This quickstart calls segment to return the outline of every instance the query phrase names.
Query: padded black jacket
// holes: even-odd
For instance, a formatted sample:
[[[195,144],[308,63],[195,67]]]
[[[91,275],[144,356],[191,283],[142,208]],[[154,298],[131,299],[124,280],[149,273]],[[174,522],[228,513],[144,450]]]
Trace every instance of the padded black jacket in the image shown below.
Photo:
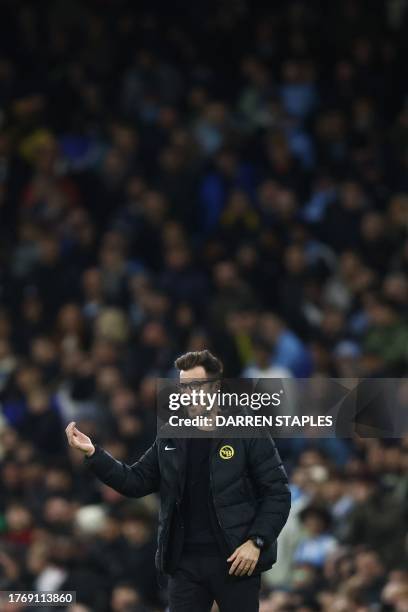
[[[288,517],[291,501],[287,476],[274,442],[270,438],[248,439],[231,439],[213,439],[210,455],[210,486],[217,520],[231,553],[251,535],[261,536],[266,544],[260,555],[256,570],[260,572],[269,569],[277,559],[277,538]],[[99,445],[95,445],[95,453],[90,457],[85,457],[84,461],[98,478],[125,496],[138,498],[157,491],[160,497],[158,544],[156,555],[156,566],[160,572],[168,573],[167,558],[170,527],[174,512],[180,509],[185,477],[186,440],[157,438],[155,442],[136,463],[129,465],[115,459]]]

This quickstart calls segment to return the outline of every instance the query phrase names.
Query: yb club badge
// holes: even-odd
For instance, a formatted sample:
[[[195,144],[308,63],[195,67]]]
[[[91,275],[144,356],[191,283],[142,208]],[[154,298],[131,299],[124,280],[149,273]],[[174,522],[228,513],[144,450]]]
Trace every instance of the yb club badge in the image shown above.
[[[233,447],[229,445],[225,445],[220,448],[219,455],[221,459],[226,460],[232,459],[233,455],[234,457],[235,452]]]

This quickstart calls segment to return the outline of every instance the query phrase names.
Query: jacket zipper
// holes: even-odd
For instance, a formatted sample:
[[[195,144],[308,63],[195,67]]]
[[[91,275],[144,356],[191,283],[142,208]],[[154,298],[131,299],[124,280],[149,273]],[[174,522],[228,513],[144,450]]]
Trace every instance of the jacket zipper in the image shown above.
[[[209,465],[210,471],[210,480],[211,490],[211,494],[214,510],[214,512],[219,526],[222,530],[222,525],[219,519],[215,502],[214,497],[213,477],[212,471],[211,460],[210,462],[210,467]]]
[[[210,478],[211,498],[212,504],[214,511],[215,516],[218,525],[220,529],[219,530],[220,535],[225,545],[226,550],[231,553],[233,549],[230,544],[224,529],[218,515],[217,508],[215,503],[214,494],[213,478],[212,467],[211,463],[212,457],[210,457],[210,462],[209,466],[210,470]]]

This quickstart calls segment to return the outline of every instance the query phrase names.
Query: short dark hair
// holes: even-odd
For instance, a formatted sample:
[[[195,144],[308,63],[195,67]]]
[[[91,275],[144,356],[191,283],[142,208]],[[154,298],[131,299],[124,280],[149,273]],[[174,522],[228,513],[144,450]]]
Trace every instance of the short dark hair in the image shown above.
[[[221,375],[223,371],[223,363],[214,355],[208,349],[200,351],[194,351],[188,352],[182,355],[175,360],[175,367],[179,370],[187,371],[198,366],[202,366],[205,370],[207,374],[217,375]]]

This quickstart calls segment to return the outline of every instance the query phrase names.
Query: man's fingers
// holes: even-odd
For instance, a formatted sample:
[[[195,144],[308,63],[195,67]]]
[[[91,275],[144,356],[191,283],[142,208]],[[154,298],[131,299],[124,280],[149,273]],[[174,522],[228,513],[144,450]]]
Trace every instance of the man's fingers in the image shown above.
[[[84,442],[88,442],[89,440],[88,436],[87,436],[83,433],[77,429],[75,429],[74,432],[74,434],[78,439],[83,441]]]
[[[81,435],[78,433],[74,431],[72,435],[72,441],[76,443],[77,445],[81,444]],[[82,441],[83,443],[83,440]]]
[[[76,424],[77,423],[73,421],[71,422],[67,425],[65,432],[66,430],[67,434],[68,432],[72,431],[73,427],[74,428]]]
[[[74,448],[84,450],[89,446],[90,441],[88,437],[79,430],[76,426],[76,422],[72,421],[68,425],[65,429],[69,445]]]
[[[244,561],[241,565],[238,575],[242,576],[246,574],[247,574],[248,571],[250,567],[250,562],[246,561]]]
[[[70,446],[76,447],[78,444],[81,432],[76,428],[76,422],[72,421],[66,428],[66,433]]]
[[[238,556],[233,563],[230,568],[229,573],[230,575],[243,576],[247,574],[252,575],[257,563],[257,561]]]
[[[235,571],[235,575],[240,577],[245,570],[245,566],[244,562],[241,562]]]
[[[236,559],[232,564],[230,568],[229,573],[231,575],[233,575],[238,564],[240,560],[238,559]]]
[[[252,575],[257,563],[258,562],[254,560],[254,562],[253,560],[248,571],[248,576],[250,576]]]
[[[243,559],[242,558],[238,556],[235,560],[231,566],[229,573],[231,575],[233,574],[238,575],[238,570],[240,567],[243,561]]]
[[[74,428],[75,426],[75,422],[72,422],[68,424],[65,431],[69,442],[71,442]]]

